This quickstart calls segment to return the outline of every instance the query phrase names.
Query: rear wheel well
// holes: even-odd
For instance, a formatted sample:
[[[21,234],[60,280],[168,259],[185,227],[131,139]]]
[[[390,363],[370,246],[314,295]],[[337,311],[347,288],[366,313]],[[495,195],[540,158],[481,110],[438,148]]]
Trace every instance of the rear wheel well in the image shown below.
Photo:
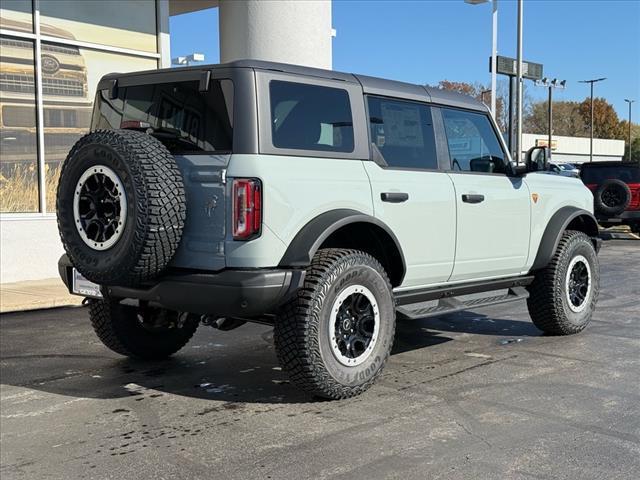
[[[396,287],[401,284],[405,273],[403,257],[394,240],[384,229],[371,223],[361,222],[356,222],[344,226],[332,233],[325,239],[320,248],[346,248],[359,250],[370,254],[380,262],[389,276],[392,286]]]

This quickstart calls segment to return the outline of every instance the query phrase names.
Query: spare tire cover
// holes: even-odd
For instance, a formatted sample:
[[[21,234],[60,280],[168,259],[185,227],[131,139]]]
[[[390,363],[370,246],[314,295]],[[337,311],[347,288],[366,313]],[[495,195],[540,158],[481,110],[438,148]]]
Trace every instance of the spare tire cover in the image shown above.
[[[609,179],[602,184],[596,191],[594,195],[594,210],[598,213],[610,216],[615,216],[620,214],[629,206],[631,199],[631,192],[627,184],[620,180],[616,179]]]
[[[185,190],[180,172],[173,156],[160,141],[142,132],[127,130],[98,130],[84,136],[73,146],[62,167],[56,198],[59,231],[63,245],[73,265],[87,279],[102,285],[135,286],[159,274],[168,264],[176,251],[180,241],[186,215]]]

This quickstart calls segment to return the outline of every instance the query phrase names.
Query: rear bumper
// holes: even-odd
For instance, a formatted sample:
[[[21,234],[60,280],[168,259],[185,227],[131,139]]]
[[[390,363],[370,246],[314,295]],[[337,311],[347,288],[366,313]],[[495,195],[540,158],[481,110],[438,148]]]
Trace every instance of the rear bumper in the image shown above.
[[[214,273],[172,273],[158,278],[143,286],[134,288],[115,286],[103,286],[102,291],[105,298],[120,299],[134,299],[144,301],[170,309],[185,312],[232,317],[254,317],[274,312],[295,294],[304,281],[305,270],[283,269],[254,269],[252,270],[224,270]],[[72,265],[67,256],[63,254],[58,263],[60,276],[71,293],[71,273]]]

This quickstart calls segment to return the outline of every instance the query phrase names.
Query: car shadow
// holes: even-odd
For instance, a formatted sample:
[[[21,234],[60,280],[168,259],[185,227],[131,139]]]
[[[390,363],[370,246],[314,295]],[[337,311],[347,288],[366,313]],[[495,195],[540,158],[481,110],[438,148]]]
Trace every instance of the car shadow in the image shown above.
[[[144,361],[118,357],[103,349],[102,345],[95,345],[93,351],[77,351],[73,354],[46,351],[31,355],[3,351],[0,359],[2,383],[73,397],[108,399],[134,397],[136,402],[156,398],[166,394],[221,401],[229,408],[235,403],[289,404],[315,402],[319,400],[306,394],[291,384],[286,374],[279,367],[273,345],[273,331],[264,326],[248,325],[227,334],[201,329],[187,346],[172,358],[160,361]],[[415,320],[398,320],[391,362],[394,355],[444,344],[454,339],[453,333],[502,336],[540,336],[541,332],[528,322],[494,318],[474,312],[461,312],[438,317]],[[242,329],[254,329],[241,333]]]
[[[473,311],[463,311],[417,321],[425,322],[429,329],[441,332],[447,332],[466,333],[478,335],[504,336],[517,337],[542,336],[543,332],[536,328],[530,320],[523,321],[497,318],[484,314]]]

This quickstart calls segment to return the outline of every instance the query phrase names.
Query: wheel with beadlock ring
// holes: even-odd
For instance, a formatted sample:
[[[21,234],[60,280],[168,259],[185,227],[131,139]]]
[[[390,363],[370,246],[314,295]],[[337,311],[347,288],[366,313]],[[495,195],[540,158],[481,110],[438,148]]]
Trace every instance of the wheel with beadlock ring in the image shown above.
[[[588,325],[595,309],[599,292],[599,263],[593,243],[587,235],[578,231],[565,231],[560,240],[554,255],[546,267],[536,272],[533,283],[528,287],[530,295],[527,301],[528,309],[533,323],[544,332],[553,335],[565,335],[578,333]]]
[[[307,272],[304,284],[297,296],[283,308],[275,322],[274,337],[277,353],[283,369],[288,372],[293,382],[313,395],[331,399],[347,398],[360,394],[371,386],[381,373],[390,353],[395,333],[395,306],[390,282],[384,269],[374,257],[362,251],[330,248],[318,250]]]

